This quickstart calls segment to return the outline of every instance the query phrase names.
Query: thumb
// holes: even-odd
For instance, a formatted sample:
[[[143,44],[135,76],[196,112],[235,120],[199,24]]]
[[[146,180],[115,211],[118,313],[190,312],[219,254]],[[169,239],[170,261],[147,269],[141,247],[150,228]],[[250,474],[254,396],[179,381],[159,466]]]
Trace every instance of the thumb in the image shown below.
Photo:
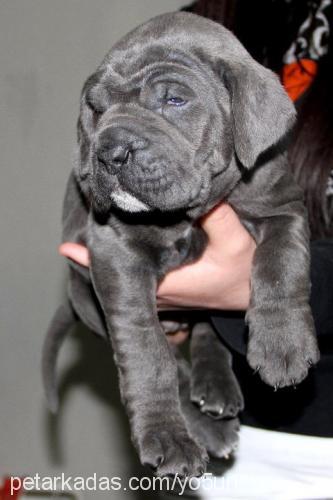
[[[79,264],[83,266],[88,267],[90,263],[89,254],[88,250],[85,246],[75,243],[66,242],[60,245],[58,250],[60,255],[69,258]]]
[[[207,214],[201,219],[201,226],[208,236],[210,242],[221,239],[221,234],[225,238],[233,235],[241,230],[245,230],[242,225],[236,213],[230,205],[224,202],[217,205]]]

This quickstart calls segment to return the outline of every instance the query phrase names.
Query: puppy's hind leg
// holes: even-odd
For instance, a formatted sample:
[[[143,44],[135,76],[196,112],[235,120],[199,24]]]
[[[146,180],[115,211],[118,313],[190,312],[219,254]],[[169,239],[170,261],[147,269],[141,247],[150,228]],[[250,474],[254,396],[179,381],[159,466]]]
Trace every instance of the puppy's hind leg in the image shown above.
[[[182,412],[183,412],[189,431],[200,444],[205,447],[209,455],[216,458],[228,458],[231,453],[235,450],[238,444],[238,440],[239,422],[238,418],[222,419],[213,419],[201,412],[199,408],[191,402],[190,395],[190,382],[191,368],[187,361],[185,360],[177,347],[173,345],[172,349],[177,360],[180,399]]]
[[[43,347],[42,356],[42,375],[45,393],[49,408],[54,414],[57,410],[58,406],[58,399],[56,377],[56,364],[58,354],[64,339],[70,327],[74,325],[77,319],[69,300],[57,309],[49,326]]]
[[[244,407],[243,397],[237,380],[232,369],[232,357],[230,353],[217,336],[211,325],[207,322],[200,322],[195,324],[192,330],[191,345],[191,363],[192,367],[191,380],[191,400],[199,406],[202,412],[214,418],[218,418],[235,417]]]

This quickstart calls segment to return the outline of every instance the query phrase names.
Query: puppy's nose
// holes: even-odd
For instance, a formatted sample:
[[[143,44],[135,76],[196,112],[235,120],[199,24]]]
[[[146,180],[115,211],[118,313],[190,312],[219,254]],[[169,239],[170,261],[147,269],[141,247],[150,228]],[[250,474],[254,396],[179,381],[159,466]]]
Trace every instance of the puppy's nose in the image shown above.
[[[98,152],[98,160],[103,164],[109,169],[113,170],[122,167],[128,163],[130,156],[130,147],[126,144],[120,145],[122,144],[117,144],[113,145],[109,145],[108,149],[104,148]]]
[[[119,145],[119,144],[112,147],[109,152],[110,160],[113,165],[118,166],[122,166],[128,162],[130,154],[130,149],[128,145]]]

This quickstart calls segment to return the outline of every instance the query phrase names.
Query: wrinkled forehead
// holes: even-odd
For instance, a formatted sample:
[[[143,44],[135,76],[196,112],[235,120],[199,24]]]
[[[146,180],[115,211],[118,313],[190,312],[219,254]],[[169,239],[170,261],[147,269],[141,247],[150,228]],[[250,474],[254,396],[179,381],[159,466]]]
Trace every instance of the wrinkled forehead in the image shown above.
[[[117,75],[119,80],[123,79],[127,81],[135,76],[143,78],[144,72],[160,65],[169,66],[172,70],[172,65],[191,70],[207,70],[208,66],[212,67],[222,58],[227,61],[239,56],[239,44],[235,37],[227,30],[216,23],[196,15],[178,12],[159,16],[140,26],[125,36],[112,48],[103,61],[100,69],[112,72],[114,76]]]
[[[195,53],[191,53],[179,49],[179,47],[170,45],[166,46],[158,41],[142,48],[138,51],[131,49],[126,50],[123,54],[117,53],[116,56],[112,55],[104,67],[105,77],[112,76],[113,82],[121,86],[123,85],[143,83],[152,78],[156,79],[167,74],[169,77],[176,76],[178,80],[198,77],[200,74],[204,74],[207,66],[207,61],[203,62]]]

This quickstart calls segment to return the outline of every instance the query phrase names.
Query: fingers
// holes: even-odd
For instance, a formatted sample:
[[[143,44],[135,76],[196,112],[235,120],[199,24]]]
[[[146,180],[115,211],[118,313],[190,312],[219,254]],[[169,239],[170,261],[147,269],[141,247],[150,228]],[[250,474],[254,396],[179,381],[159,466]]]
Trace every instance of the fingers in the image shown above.
[[[230,232],[230,231],[234,232],[245,231],[237,215],[234,211],[231,206],[226,203],[221,203],[215,207],[206,215],[202,218],[201,223],[203,228],[211,241],[219,239],[222,232],[226,237],[226,231]],[[74,261],[83,266],[88,267],[90,263],[89,252],[85,246],[75,243],[66,242],[60,245],[59,250],[60,255],[69,258]]]
[[[58,250],[60,255],[69,258],[82,266],[89,267],[90,262],[88,249],[84,246],[79,244],[73,243],[64,243],[60,245]]]

